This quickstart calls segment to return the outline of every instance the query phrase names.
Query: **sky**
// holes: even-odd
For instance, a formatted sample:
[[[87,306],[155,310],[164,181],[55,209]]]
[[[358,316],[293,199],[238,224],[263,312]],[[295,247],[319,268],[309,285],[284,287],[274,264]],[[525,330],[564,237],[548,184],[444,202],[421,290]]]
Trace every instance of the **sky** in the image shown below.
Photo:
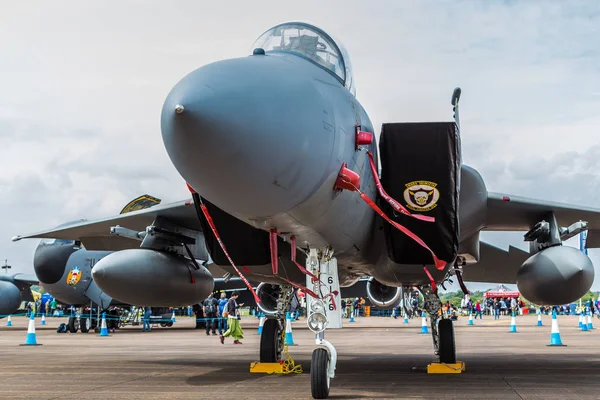
[[[37,239],[11,243],[11,236],[47,229],[71,220],[116,215],[129,200],[146,193],[170,202],[189,197],[185,184],[170,162],[160,136],[160,109],[170,89],[191,70],[218,60],[249,55],[254,39],[275,24],[292,20],[310,21],[339,39],[351,56],[358,97],[377,128],[384,122],[451,120],[450,97],[455,86],[462,87],[461,112],[463,162],[479,170],[489,190],[583,205],[600,206],[600,142],[598,138],[600,120],[600,3],[591,1],[376,1],[229,2],[161,1],[84,2],[60,1],[5,2],[0,17],[0,260],[7,259],[14,272],[32,272],[32,261]],[[482,236],[499,247],[522,246],[522,233],[492,234]],[[593,262],[600,266],[600,250],[589,251]]]

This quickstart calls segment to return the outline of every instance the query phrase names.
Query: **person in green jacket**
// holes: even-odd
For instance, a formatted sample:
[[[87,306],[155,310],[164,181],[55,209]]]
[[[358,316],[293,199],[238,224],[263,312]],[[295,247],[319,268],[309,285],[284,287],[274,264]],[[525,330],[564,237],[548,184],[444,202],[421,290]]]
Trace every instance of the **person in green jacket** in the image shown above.
[[[55,299],[53,298],[51,302],[50,301],[51,315],[53,315],[54,316],[56,311],[57,303]]]

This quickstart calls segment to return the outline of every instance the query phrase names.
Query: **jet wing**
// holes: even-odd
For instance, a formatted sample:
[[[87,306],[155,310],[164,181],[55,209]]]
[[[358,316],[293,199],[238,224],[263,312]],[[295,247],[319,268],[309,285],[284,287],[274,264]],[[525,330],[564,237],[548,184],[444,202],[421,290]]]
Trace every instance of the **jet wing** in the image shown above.
[[[588,236],[586,248],[600,248],[600,209],[555,202],[538,200],[522,197],[488,192],[486,230],[493,231],[529,231],[533,225],[545,218],[548,212],[554,212],[559,226],[567,227],[576,222],[581,221],[588,221]]]
[[[30,285],[36,285],[40,284],[38,279],[35,275],[31,274],[24,274],[20,273],[14,275],[13,278],[15,281],[23,283]]]
[[[13,241],[29,238],[51,238],[69,240],[80,240],[87,250],[106,250],[115,251],[139,247],[140,242],[130,238],[115,236],[110,233],[110,228],[117,225],[136,231],[144,231],[158,216],[163,217],[182,227],[202,232],[201,226],[191,199],[168,204],[161,204],[148,208],[98,220],[77,222],[73,224],[30,234],[14,237]]]
[[[529,252],[510,246],[508,251],[499,248],[482,241],[480,243],[480,257],[479,262],[463,267],[463,280],[469,282],[498,283],[507,283],[512,284],[516,283],[517,272],[524,261],[531,256]]]

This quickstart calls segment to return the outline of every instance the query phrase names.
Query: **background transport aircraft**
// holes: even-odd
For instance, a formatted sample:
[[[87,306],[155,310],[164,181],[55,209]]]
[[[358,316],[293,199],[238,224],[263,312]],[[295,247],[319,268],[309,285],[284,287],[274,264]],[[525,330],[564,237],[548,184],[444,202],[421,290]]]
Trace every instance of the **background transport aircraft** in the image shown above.
[[[196,285],[199,291],[210,291],[212,275],[194,260],[209,256],[223,271],[265,283],[256,294],[262,308],[269,312],[260,343],[260,362],[275,362],[281,359],[283,314],[290,302],[293,288],[302,287],[308,295],[308,324],[318,337],[311,364],[311,386],[313,398],[327,398],[337,359],[335,347],[323,337],[326,328],[339,326],[339,287],[350,287],[363,276],[373,276],[373,287],[392,297],[402,289],[417,286],[425,298],[425,309],[430,315],[434,350],[442,363],[455,363],[456,353],[452,321],[439,318],[440,302],[436,287],[450,279],[517,284],[524,297],[537,304],[564,304],[578,298],[589,290],[595,276],[589,257],[561,242],[588,228],[587,248],[600,247],[600,210],[488,192],[479,172],[462,164],[458,108],[460,89],[455,90],[451,101],[455,114],[451,122],[383,123],[378,147],[374,130],[368,115],[356,98],[355,82],[349,57],[341,43],[313,25],[293,21],[272,27],[259,37],[250,56],[211,63],[188,74],[172,89],[164,103],[161,119],[162,138],[169,157],[190,188],[193,198],[116,217],[22,236],[81,240],[88,249],[118,250],[98,261],[92,273],[96,279],[129,265],[163,275],[164,279]],[[498,249],[479,240],[480,231],[528,231],[524,238],[530,245],[530,252]]]

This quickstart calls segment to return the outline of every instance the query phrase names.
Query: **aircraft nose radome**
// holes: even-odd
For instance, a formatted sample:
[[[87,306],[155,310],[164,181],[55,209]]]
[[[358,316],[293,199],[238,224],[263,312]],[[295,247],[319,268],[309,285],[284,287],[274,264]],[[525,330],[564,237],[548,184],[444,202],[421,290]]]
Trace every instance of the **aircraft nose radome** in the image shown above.
[[[323,180],[333,147],[332,114],[327,103],[310,76],[291,63],[269,56],[253,56],[223,61],[205,66],[189,74],[176,85],[166,99],[162,110],[161,125],[165,147],[174,165],[185,180],[204,197],[224,210],[247,218],[272,216],[291,209],[312,194]]]

